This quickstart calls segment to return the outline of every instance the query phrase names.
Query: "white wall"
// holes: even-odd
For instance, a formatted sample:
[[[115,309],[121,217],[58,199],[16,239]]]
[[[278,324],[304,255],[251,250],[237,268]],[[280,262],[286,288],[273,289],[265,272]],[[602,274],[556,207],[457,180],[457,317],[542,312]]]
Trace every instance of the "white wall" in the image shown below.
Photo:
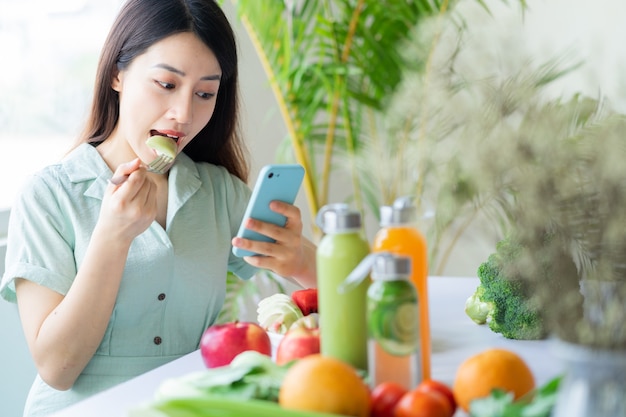
[[[573,57],[583,60],[584,64],[579,70],[556,82],[550,92],[555,96],[570,94],[574,91],[579,91],[594,97],[602,96],[609,99],[618,111],[626,113],[626,50],[623,43],[626,38],[626,3],[622,0],[533,0],[529,2],[531,8],[523,32],[525,48],[538,57],[547,57],[567,50],[571,51]]]

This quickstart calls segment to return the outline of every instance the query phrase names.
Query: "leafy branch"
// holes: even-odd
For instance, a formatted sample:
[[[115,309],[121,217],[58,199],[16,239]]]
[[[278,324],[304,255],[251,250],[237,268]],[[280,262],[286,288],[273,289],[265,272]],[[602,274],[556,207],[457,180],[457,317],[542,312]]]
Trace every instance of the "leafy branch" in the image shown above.
[[[436,0],[409,1],[404,2],[369,0],[321,0],[277,1],[233,0],[240,16],[260,58],[284,120],[296,161],[305,167],[306,172],[304,185],[312,217],[329,200],[337,154],[347,154],[350,160],[353,189],[347,193],[346,199],[353,199],[360,210],[364,211],[361,194],[360,179],[352,160],[355,154],[363,145],[368,111],[378,112],[385,108],[385,103],[400,82],[406,63],[399,52],[414,26],[424,17],[436,13],[442,5]]]

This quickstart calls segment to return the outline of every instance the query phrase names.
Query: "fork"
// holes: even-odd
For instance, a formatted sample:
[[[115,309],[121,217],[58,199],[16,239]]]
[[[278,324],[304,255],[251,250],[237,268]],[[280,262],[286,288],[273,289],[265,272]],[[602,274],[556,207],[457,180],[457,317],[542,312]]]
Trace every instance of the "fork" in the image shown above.
[[[163,153],[157,152],[158,156],[151,162],[146,167],[148,171],[159,174],[163,174],[167,172],[167,168],[174,162],[174,158]],[[109,182],[115,185],[120,185],[128,179],[128,175],[121,175],[110,179]]]

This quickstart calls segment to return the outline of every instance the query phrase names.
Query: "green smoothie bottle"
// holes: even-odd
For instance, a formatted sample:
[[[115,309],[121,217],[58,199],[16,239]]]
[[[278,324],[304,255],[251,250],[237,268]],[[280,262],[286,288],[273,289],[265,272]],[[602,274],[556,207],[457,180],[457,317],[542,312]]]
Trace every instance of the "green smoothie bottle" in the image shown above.
[[[369,279],[365,279],[349,291],[341,293],[337,290],[347,277],[369,253],[369,244],[362,235],[361,226],[361,215],[344,204],[325,205],[318,213],[316,222],[325,234],[318,246],[316,258],[317,263],[318,291],[318,298],[320,317],[320,334],[321,354],[341,360],[361,370],[367,370],[368,363],[367,350],[366,301]]]

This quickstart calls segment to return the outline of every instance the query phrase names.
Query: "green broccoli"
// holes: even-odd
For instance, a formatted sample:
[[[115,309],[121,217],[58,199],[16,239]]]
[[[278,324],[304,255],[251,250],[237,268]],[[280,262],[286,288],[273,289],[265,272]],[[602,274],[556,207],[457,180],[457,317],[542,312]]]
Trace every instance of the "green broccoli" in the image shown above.
[[[478,324],[486,324],[494,307],[493,302],[487,302],[482,299],[484,292],[484,287],[479,286],[473,295],[469,297],[466,301],[465,306],[465,312],[472,320]]]
[[[480,280],[480,284],[476,291],[466,302],[465,311],[468,316],[478,324],[488,323],[491,330],[510,339],[532,340],[546,338],[541,314],[532,304],[527,283],[523,280],[505,276],[503,272],[503,263],[514,258],[518,252],[518,248],[506,239],[497,244],[497,252],[491,255],[478,267],[478,276]]]

